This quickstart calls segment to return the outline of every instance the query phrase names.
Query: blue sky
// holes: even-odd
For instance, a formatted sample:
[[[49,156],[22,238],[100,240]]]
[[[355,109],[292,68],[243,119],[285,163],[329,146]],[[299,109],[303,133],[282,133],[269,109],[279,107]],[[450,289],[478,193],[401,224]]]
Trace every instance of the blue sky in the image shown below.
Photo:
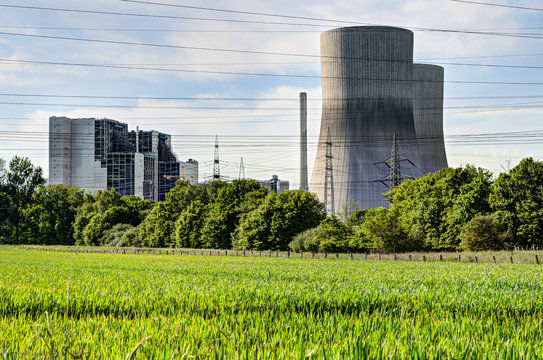
[[[191,1],[159,0],[153,1],[178,5],[326,19],[335,21],[298,19],[234,13],[114,0],[75,1],[59,0],[0,0],[0,157],[8,159],[15,154],[28,156],[48,173],[48,117],[54,115],[76,117],[107,117],[126,122],[133,128],[151,129],[173,134],[174,151],[182,161],[192,157],[199,161],[201,178],[211,175],[214,138],[218,134],[221,147],[222,174],[237,178],[240,158],[244,159],[246,177],[269,178],[273,173],[291,181],[291,187],[298,187],[298,92],[308,92],[309,171],[311,175],[320,121],[320,94],[319,33],[331,28],[359,24],[388,25],[415,29],[415,61],[439,64],[445,68],[445,104],[444,127],[449,166],[476,164],[497,173],[528,156],[542,159],[543,53],[543,11],[516,9],[445,0],[331,1],[292,2],[288,1],[195,0]],[[128,16],[8,7],[19,6],[138,14],[155,16]],[[168,69],[173,71],[158,71],[66,65],[67,64],[105,65]],[[500,4],[534,7],[534,1],[507,1]],[[216,72],[264,74],[269,76],[222,74]],[[242,52],[201,50],[193,48],[240,50]],[[94,40],[90,41],[47,38],[43,36]],[[27,61],[55,63],[46,65]],[[168,46],[144,46],[140,43]],[[487,84],[465,82],[493,82]]]

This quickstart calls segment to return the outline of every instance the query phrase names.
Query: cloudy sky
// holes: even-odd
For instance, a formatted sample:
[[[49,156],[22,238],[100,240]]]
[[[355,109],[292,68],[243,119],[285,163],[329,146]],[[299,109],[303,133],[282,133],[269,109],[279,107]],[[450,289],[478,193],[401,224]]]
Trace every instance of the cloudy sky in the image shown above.
[[[298,95],[300,91],[308,92],[309,162],[311,172],[319,131],[321,99],[319,52],[319,33],[335,27],[358,25],[388,25],[409,28],[415,32],[415,62],[441,64],[445,69],[445,103],[444,128],[449,166],[476,164],[497,173],[516,164],[523,157],[543,158],[543,3],[536,1],[509,1],[393,0],[377,1],[327,0],[297,1],[187,0],[126,1],[120,0],[0,0],[0,157],[8,159],[16,154],[28,156],[48,174],[48,116],[112,118],[128,123],[131,129],[153,129],[172,134],[174,150],[181,161],[192,157],[199,161],[201,178],[211,175],[215,134],[219,137],[223,174],[236,178],[242,156],[247,177],[268,178],[273,174],[291,181],[291,187],[298,187]]]

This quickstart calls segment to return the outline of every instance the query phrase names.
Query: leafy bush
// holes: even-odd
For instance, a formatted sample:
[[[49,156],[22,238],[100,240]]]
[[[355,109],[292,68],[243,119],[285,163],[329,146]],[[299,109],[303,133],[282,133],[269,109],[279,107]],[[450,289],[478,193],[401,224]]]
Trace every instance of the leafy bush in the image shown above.
[[[367,217],[363,225],[361,230],[366,240],[374,251],[385,252],[404,252],[409,251],[422,250],[424,244],[416,237],[412,237],[402,226],[397,217],[386,209],[382,208],[378,208],[372,215]]]
[[[352,234],[352,230],[336,216],[332,215],[323,220],[316,228],[310,229],[294,237],[293,241],[288,245],[291,249],[297,252],[301,251],[322,252],[341,252],[348,251],[348,237]]]
[[[505,225],[499,222],[496,215],[492,214],[493,215],[478,215],[468,222],[464,227],[461,234],[462,240],[460,245],[463,250],[468,251],[474,251],[497,250],[505,249],[508,245],[510,238],[509,234],[507,233]]]
[[[132,225],[128,224],[116,224],[110,229],[104,232],[104,234],[101,240],[101,245],[104,246],[118,247],[127,246],[133,246],[136,244],[131,243],[131,239],[125,236],[129,232],[136,228]]]

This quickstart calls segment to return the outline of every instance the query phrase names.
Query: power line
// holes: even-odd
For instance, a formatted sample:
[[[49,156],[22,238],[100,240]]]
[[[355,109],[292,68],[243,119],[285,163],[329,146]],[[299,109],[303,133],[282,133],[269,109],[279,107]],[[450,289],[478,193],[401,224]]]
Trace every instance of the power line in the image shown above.
[[[244,20],[226,19],[206,18],[183,16],[167,15],[149,14],[133,13],[121,12],[105,11],[89,10],[77,9],[59,8],[49,7],[27,6],[20,5],[0,4],[0,7],[11,8],[34,10],[51,11],[61,12],[78,13],[100,15],[127,16],[135,17],[152,18],[164,19],[183,20],[208,21],[217,22],[222,22],[252,24],[279,25],[298,26],[321,27],[330,27],[335,25],[327,24],[318,24],[296,23],[261,21]]]
[[[171,72],[194,73],[199,73],[219,75],[233,75],[252,76],[275,77],[305,78],[310,79],[323,79],[362,80],[368,80],[393,81],[389,79],[384,79],[357,77],[350,78],[346,77],[323,77],[319,75],[287,74],[265,73],[251,73],[245,72],[223,71],[198,70],[184,69],[151,68],[145,67],[123,66],[95,64],[58,62],[22,60],[4,59],[0,59],[0,61],[6,62],[38,64],[52,65],[73,66],[87,67],[106,68],[134,70],[141,70],[160,71]],[[543,85],[543,82],[517,82],[509,81],[505,82],[497,81],[476,81],[454,80],[444,80],[443,83],[449,83],[499,85]],[[394,81],[414,82],[419,80],[409,79],[395,79]],[[431,82],[429,79],[424,82]],[[442,82],[437,80],[433,82]]]
[[[323,76],[296,74],[280,74],[258,73],[218,71],[186,69],[157,68],[149,67],[149,65],[158,66],[240,66],[255,65],[259,66],[268,65],[297,65],[320,64],[316,62],[281,62],[277,63],[263,62],[241,63],[187,64],[114,64],[99,64],[85,63],[63,62],[41,61],[11,59],[1,58],[0,61],[27,64],[50,65],[75,66],[111,68],[133,70],[145,70],[154,71],[200,73],[223,74],[255,75],[260,76],[299,77],[320,78]],[[441,65],[462,66],[485,67],[500,68],[535,69],[543,69],[543,66],[519,65],[493,64],[467,63],[449,62],[436,62]],[[415,64],[425,64],[425,62],[418,62]],[[347,77],[342,77],[342,79],[350,79]],[[326,78],[338,78],[336,77],[323,77]]]
[[[538,8],[528,7],[509,5],[503,4],[487,3],[475,1],[463,0],[450,0],[448,1],[456,2],[472,4],[489,6],[496,7],[510,8],[517,9],[525,10],[538,11],[543,11],[543,8]]]
[[[293,98],[280,98],[258,97],[170,97],[148,96],[127,96],[80,94],[74,94],[68,95],[64,94],[24,93],[0,93],[0,96],[17,97],[59,98],[72,98],[95,99],[107,99],[130,100],[168,100],[191,101],[286,101],[293,102],[298,99]],[[478,99],[513,99],[536,98],[543,98],[543,94],[537,95],[486,96],[477,96],[445,97],[422,97],[426,99],[465,100]],[[310,100],[319,101],[323,98],[312,98]],[[329,100],[342,100],[339,98],[337,99],[326,99]]]
[[[360,22],[350,21],[331,19],[312,17],[298,16],[279,14],[245,11],[225,9],[193,6],[165,3],[147,1],[129,0],[120,0],[118,1],[133,3],[152,5],[170,7],[189,9],[209,11],[218,12],[238,14],[263,16],[272,17],[293,19],[302,20],[320,21],[341,23],[350,24],[361,24]]]
[[[227,19],[205,18],[191,17],[185,16],[163,15],[132,13],[89,10],[75,9],[44,7],[16,5],[4,4],[0,4],[0,7],[25,9],[51,11],[92,14],[105,15],[128,16],[169,19],[205,21],[244,23],[275,25],[304,26],[319,27],[334,27],[338,25],[326,24],[291,23],[279,22],[260,21]],[[521,35],[505,33],[491,32],[464,30],[446,29],[426,28],[418,27],[400,26],[415,31],[423,31],[449,33],[461,33],[479,35],[527,38],[542,39],[543,37],[528,35]],[[361,23],[354,23],[352,24],[365,25],[379,25],[381,24]],[[279,18],[283,15],[277,15]]]

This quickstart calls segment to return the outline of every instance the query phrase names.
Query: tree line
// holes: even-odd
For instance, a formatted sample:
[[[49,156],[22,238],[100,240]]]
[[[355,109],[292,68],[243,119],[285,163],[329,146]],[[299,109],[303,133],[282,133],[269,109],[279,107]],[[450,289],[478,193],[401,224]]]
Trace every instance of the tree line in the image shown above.
[[[16,244],[47,244],[105,246],[164,247],[255,250],[283,250],[325,252],[382,252],[467,250],[472,251],[540,247],[543,243],[543,163],[529,158],[523,159],[516,167],[494,179],[487,170],[470,166],[445,169],[418,179],[406,181],[385,195],[389,204],[389,208],[358,209],[356,203],[347,204],[339,215],[326,216],[323,205],[314,194],[299,190],[270,193],[255,180],[237,179],[230,183],[218,180],[205,185],[193,185],[180,180],[161,203],[132,196],[122,196],[114,190],[104,190],[89,194],[78,188],[61,185],[46,185],[41,168],[33,166],[28,158],[14,156],[8,164],[0,159],[0,242]]]

